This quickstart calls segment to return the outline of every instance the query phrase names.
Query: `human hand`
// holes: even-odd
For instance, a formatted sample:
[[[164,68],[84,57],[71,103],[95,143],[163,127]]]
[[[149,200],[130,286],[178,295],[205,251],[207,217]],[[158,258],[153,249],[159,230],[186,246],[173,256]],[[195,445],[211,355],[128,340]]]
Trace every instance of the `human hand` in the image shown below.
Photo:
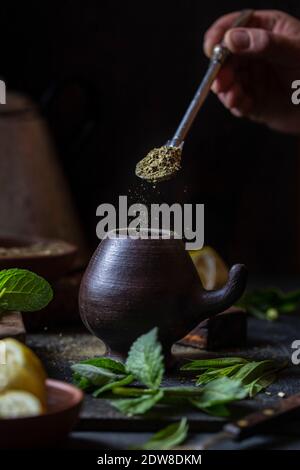
[[[258,10],[253,13],[247,27],[230,29],[231,24],[241,12],[231,13],[221,17],[209,28],[204,37],[204,50],[207,56],[211,55],[214,46],[221,41],[224,35],[225,44],[233,54],[222,68],[212,86],[212,90],[220,100],[234,115],[239,117],[243,116],[255,121],[263,123],[273,129],[283,132],[294,134],[300,134],[300,107],[293,104],[291,100],[292,90],[291,85],[294,80],[300,80],[300,21],[285,13],[275,10]]]

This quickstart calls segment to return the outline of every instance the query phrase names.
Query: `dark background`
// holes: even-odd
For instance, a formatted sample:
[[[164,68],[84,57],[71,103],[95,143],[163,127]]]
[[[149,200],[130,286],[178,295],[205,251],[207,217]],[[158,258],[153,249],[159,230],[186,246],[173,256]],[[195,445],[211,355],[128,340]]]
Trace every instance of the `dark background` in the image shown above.
[[[244,8],[277,8],[300,17],[299,1],[228,1],[224,2],[192,0],[168,1],[44,1],[40,2],[2,1],[0,6],[1,36],[1,73],[9,88],[25,92],[37,101],[46,102],[45,93],[62,83],[61,91],[44,109],[84,227],[91,244],[95,245],[96,207],[103,202],[116,203],[119,195],[128,194],[132,203],[141,198],[151,202],[184,202],[205,203],[205,241],[218,249],[228,262],[245,262],[253,272],[264,273],[300,272],[299,158],[294,138],[275,133],[255,124],[232,117],[214,96],[210,96],[200,113],[185,145],[183,170],[177,179],[164,183],[155,189],[141,185],[134,176],[135,163],[152,147],[162,145],[173,133],[207,66],[207,60],[202,51],[202,36],[212,22],[223,13]],[[84,136],[78,131],[84,127]]]

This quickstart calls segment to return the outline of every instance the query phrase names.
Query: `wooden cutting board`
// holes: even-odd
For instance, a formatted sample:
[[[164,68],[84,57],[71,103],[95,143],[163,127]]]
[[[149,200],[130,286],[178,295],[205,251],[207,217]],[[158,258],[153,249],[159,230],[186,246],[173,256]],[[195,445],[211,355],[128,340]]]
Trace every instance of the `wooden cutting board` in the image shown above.
[[[25,342],[25,329],[21,313],[19,312],[8,312],[0,316],[0,339],[8,337],[12,337],[21,341]]]
[[[248,342],[247,347],[230,350],[219,351],[216,356],[233,355],[256,359],[272,358],[280,362],[288,361],[289,367],[282,372],[278,380],[268,390],[272,395],[262,393],[253,399],[239,402],[233,409],[232,419],[244,415],[248,412],[270,406],[279,399],[278,392],[284,392],[287,396],[300,391],[300,366],[293,366],[291,362],[291,345],[294,340],[300,338],[300,315],[292,314],[281,318],[275,323],[250,318],[248,328]],[[220,429],[224,423],[223,419],[210,416],[197,410],[162,408],[158,411],[150,411],[147,416],[128,418],[119,413],[103,399],[95,399],[87,394],[78,425],[80,430],[141,431],[152,431],[179,419],[184,416],[188,418],[191,430],[200,431],[214,431]],[[59,332],[28,335],[27,344],[33,348],[44,362],[51,377],[71,381],[70,364],[86,358],[103,354],[104,347],[100,340],[85,332]],[[174,373],[167,374],[164,385],[193,385],[193,376]],[[181,357],[194,358],[199,357],[199,352],[196,348],[187,348],[176,345],[175,352]],[[200,357],[204,354],[200,352]]]

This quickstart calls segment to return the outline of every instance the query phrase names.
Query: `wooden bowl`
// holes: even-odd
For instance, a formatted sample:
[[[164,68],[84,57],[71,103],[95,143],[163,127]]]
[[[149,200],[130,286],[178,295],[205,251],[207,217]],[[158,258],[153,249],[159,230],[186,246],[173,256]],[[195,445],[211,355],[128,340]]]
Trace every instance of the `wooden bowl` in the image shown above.
[[[79,389],[70,384],[64,382],[51,379],[47,379],[46,383],[48,396],[48,410],[46,414],[32,417],[5,419],[0,419],[0,448],[16,448],[14,449],[22,448],[47,447],[52,446],[62,441],[67,436],[74,426],[78,418],[83,398],[83,392]]]
[[[18,268],[29,269],[40,275],[52,280],[59,278],[70,270],[74,262],[77,251],[77,247],[67,242],[60,240],[37,237],[18,237],[10,235],[0,235],[0,269]],[[6,254],[1,253],[4,249],[8,250]]]

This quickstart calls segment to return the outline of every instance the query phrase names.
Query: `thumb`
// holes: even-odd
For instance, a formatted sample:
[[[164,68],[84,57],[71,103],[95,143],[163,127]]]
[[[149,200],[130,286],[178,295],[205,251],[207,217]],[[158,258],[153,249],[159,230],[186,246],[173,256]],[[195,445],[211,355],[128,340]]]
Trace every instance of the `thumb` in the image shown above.
[[[253,28],[234,28],[226,32],[224,39],[225,44],[231,52],[237,55],[262,58],[268,61],[282,65],[295,66],[300,60],[300,41],[296,39],[291,39],[284,36],[263,29]]]

